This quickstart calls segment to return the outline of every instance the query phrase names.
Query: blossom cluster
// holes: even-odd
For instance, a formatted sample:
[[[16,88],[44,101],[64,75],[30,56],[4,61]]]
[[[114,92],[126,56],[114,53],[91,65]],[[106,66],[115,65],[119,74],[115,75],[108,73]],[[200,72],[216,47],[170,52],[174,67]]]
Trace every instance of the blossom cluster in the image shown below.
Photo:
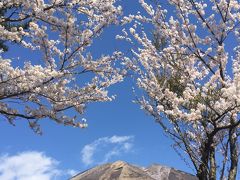
[[[240,88],[239,83],[240,77],[240,2],[236,0],[229,1],[225,0],[204,3],[204,1],[180,0],[168,0],[169,4],[173,7],[176,14],[172,15],[160,5],[155,8],[151,5],[147,4],[144,0],[140,0],[141,5],[145,10],[147,15],[134,15],[124,18],[125,22],[133,24],[129,31],[123,29],[123,34],[116,37],[119,39],[124,39],[134,45],[132,47],[133,58],[126,57],[125,60],[128,67],[135,72],[138,86],[144,91],[144,96],[136,101],[161,124],[165,131],[171,135],[177,140],[185,137],[193,150],[192,151],[200,154],[201,148],[208,137],[212,133],[218,132],[214,138],[214,143],[218,144],[224,134],[219,131],[232,127],[238,126],[240,122],[239,118],[240,106]],[[144,23],[149,23],[154,30],[153,37],[149,32],[149,28],[145,28]],[[168,118],[168,123],[164,124]],[[194,158],[198,159],[198,155]]]
[[[0,18],[0,40],[7,43],[11,42],[16,43],[32,51],[42,55],[33,60],[25,60],[21,58],[11,57],[11,53],[6,52],[6,56],[1,50],[0,61],[0,114],[5,116],[12,124],[16,118],[23,118],[28,120],[31,127],[39,133],[39,128],[38,123],[39,119],[48,118],[62,124],[74,126],[85,127],[86,123],[79,120],[78,113],[83,114],[87,103],[99,101],[108,101],[112,99],[108,94],[107,88],[111,85],[122,80],[123,74],[121,70],[114,67],[122,53],[114,52],[113,55],[103,56],[96,59],[88,52],[88,48],[92,43],[93,39],[100,35],[104,28],[109,25],[118,23],[118,18],[122,11],[121,6],[115,6],[115,0],[49,0],[4,0],[0,2],[0,9],[6,12]],[[74,109],[77,113],[74,117],[69,116],[67,112],[70,109]],[[81,76],[88,73],[87,77],[88,81],[82,81]],[[25,29],[22,24],[27,24]],[[35,58],[35,56],[29,58]]]

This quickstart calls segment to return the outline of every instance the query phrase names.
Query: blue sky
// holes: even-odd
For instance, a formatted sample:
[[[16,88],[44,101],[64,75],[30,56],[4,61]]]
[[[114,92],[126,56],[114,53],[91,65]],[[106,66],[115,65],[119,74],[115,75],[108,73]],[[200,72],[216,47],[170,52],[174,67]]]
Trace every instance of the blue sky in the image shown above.
[[[41,123],[43,132],[42,136],[36,135],[28,128],[27,123],[23,120],[19,120],[14,127],[4,121],[0,121],[0,138],[0,161],[4,163],[0,163],[0,179],[8,175],[17,171],[20,177],[24,177],[27,171],[34,176],[38,175],[42,179],[48,177],[59,179],[65,179],[75,173],[80,172],[101,163],[122,160],[142,166],[147,166],[153,163],[157,163],[169,166],[192,173],[193,172],[181,159],[171,147],[171,141],[162,133],[161,129],[151,116],[149,116],[142,111],[137,104],[132,103],[134,96],[132,92],[132,88],[135,83],[128,77],[124,82],[115,85],[109,89],[110,94],[117,94],[116,100],[111,102],[90,104],[88,105],[85,116],[88,121],[89,127],[85,129],[80,129],[68,127],[60,126],[49,120],[45,120]],[[102,36],[95,40],[93,47],[91,49],[92,54],[97,57],[103,53],[107,54],[117,49],[126,48],[126,43],[112,40],[116,34],[121,33],[121,27],[108,27]],[[125,14],[133,13],[142,10],[139,6],[136,0],[122,2]],[[10,48],[9,52],[22,58],[34,59],[38,58],[37,54],[30,55],[18,48]]]

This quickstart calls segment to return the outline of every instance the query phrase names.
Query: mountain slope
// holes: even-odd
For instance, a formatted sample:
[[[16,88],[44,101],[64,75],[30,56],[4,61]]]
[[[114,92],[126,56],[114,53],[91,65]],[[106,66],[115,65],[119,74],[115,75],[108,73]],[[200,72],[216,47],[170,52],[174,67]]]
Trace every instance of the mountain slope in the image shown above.
[[[194,176],[190,174],[171,168],[168,167],[155,164],[150,166],[151,167],[144,168],[135,166],[122,161],[117,161],[113,163],[108,163],[103,165],[97,166],[89,170],[83,172],[71,178],[70,180],[196,180],[198,179]]]

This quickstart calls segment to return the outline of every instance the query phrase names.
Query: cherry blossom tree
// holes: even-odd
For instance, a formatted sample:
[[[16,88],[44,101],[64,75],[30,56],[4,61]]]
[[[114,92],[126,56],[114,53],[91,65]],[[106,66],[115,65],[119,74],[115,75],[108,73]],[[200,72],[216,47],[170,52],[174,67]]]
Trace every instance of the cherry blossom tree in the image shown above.
[[[124,18],[124,22],[132,22],[132,26],[129,30],[123,29],[123,34],[116,37],[119,39],[125,39],[131,43],[133,56],[125,58],[125,64],[135,72],[135,77],[138,86],[142,91],[143,95],[135,100],[140,104],[142,108],[155,118],[162,128],[174,141],[174,146],[181,156],[182,149],[188,155],[199,179],[203,180],[212,179],[223,179],[227,178],[230,180],[236,179],[239,156],[240,93],[239,89],[240,75],[240,2],[237,0],[212,0],[208,1],[196,0],[170,0],[167,2],[157,1],[160,3],[149,5],[143,0],[139,0],[147,15],[140,14],[132,15]],[[154,29],[154,37],[149,33],[152,26]],[[164,5],[167,5],[171,12],[167,11]]]
[[[85,119],[82,121],[79,115],[83,114],[87,103],[96,102],[108,101],[115,97],[108,96],[107,88],[111,85],[122,80],[122,71],[114,67],[121,54],[114,51],[112,55],[102,56],[97,59],[93,58],[88,48],[92,43],[94,38],[100,35],[104,27],[109,25],[118,23],[118,17],[121,13],[121,7],[116,5],[114,0],[10,0],[2,0],[0,3],[0,35],[1,47],[7,47],[12,46],[11,42],[16,43],[25,49],[41,55],[29,57],[30,60],[14,57],[11,56],[11,47],[6,54],[1,51],[0,58],[0,115],[13,125],[17,120],[24,119],[28,121],[30,127],[37,132],[40,133],[39,120],[47,118],[62,124],[77,127],[86,127]],[[71,109],[75,111],[76,115],[69,113]]]

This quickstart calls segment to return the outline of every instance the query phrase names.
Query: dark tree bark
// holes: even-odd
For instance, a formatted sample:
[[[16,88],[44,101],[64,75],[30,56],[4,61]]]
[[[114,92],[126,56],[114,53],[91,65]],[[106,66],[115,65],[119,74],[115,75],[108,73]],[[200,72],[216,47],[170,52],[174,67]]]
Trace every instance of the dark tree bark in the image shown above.
[[[212,145],[210,148],[210,157],[209,155],[210,160],[210,164],[209,177],[210,180],[216,180],[216,162],[215,151],[215,147]]]
[[[197,176],[199,179],[200,180],[208,180],[208,171],[209,167],[208,169],[209,156],[209,152],[208,143],[206,143],[202,145],[201,152],[201,164],[200,164],[198,169],[197,170]]]
[[[229,173],[228,180],[234,180],[236,179],[238,163],[238,147],[237,140],[236,129],[238,128],[233,128],[229,130],[229,140],[230,144],[229,142],[230,148],[230,158],[231,164]]]

